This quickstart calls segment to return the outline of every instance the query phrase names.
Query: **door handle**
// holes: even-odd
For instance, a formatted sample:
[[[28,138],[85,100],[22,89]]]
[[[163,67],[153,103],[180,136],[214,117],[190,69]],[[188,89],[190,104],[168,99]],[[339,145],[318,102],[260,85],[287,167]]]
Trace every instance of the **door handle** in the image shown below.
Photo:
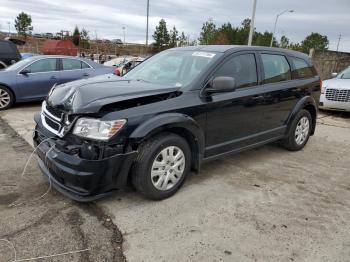
[[[88,73],[84,73],[83,76],[89,76],[89,74]]]
[[[55,80],[58,78],[55,76],[51,76],[51,78],[49,79]]]
[[[264,96],[260,95],[256,95],[258,96],[253,96],[252,100],[253,99],[255,101],[260,101],[264,100]]]

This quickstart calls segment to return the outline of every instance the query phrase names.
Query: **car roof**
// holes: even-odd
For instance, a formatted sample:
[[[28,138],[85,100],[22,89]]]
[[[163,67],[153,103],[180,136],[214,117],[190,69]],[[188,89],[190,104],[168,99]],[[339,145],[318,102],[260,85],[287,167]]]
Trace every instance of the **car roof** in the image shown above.
[[[197,46],[179,47],[171,49],[170,50],[198,51],[215,52],[221,53],[243,51],[273,51],[282,52],[292,56],[300,57],[305,59],[309,59],[309,58],[306,54],[296,51],[288,49],[278,48],[273,47],[273,48],[270,47],[258,46],[236,45],[201,45]]]

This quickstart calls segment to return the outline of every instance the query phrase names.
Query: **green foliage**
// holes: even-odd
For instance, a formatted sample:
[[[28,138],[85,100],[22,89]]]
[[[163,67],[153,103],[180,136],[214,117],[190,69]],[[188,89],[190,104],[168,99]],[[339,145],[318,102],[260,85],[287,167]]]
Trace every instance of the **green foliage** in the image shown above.
[[[312,33],[305,38],[301,43],[303,52],[308,53],[309,53],[310,49],[313,48],[316,50],[326,50],[328,49],[329,41],[327,37],[327,36],[320,35],[322,34],[312,32]]]
[[[272,33],[265,31],[264,33],[256,32],[254,34],[253,41],[253,45],[260,46],[267,46],[269,47],[271,43]],[[277,48],[278,44],[275,38],[273,38],[272,46]]]
[[[18,35],[26,37],[31,34],[31,33],[33,30],[33,26],[31,26],[32,21],[31,16],[23,12],[22,12],[16,17],[15,22],[15,27],[17,31]]]
[[[233,27],[230,23],[226,23],[217,29],[217,30],[215,38],[215,44],[233,44],[235,41],[237,33],[237,29]]]
[[[215,39],[217,31],[216,30],[216,25],[214,24],[212,19],[207,19],[209,20],[205,22],[202,27],[202,32],[201,30],[199,41],[201,45],[210,45],[215,43]]]
[[[86,49],[90,48],[90,44],[89,42],[90,38],[87,30],[83,28],[80,33],[80,46],[85,49]]]
[[[280,40],[279,46],[282,48],[288,48],[289,44],[289,39],[285,36],[283,35]]]
[[[172,30],[170,32],[170,36],[169,47],[176,47],[177,43],[177,42],[179,39],[178,32],[175,26],[174,26]]]
[[[290,43],[288,46],[288,48],[293,50],[302,52],[303,50],[303,48],[301,44],[299,43]]]
[[[182,32],[179,38],[179,46],[186,46],[188,44],[187,37],[186,37],[184,32]]]
[[[168,32],[166,23],[164,19],[161,19],[158,26],[156,26],[155,33],[154,31],[153,37],[155,41],[155,46],[159,49],[163,49],[168,47],[169,46],[170,38],[169,32]]]
[[[72,36],[72,40],[75,46],[79,46],[80,38],[80,34],[79,30],[77,26],[76,25]]]

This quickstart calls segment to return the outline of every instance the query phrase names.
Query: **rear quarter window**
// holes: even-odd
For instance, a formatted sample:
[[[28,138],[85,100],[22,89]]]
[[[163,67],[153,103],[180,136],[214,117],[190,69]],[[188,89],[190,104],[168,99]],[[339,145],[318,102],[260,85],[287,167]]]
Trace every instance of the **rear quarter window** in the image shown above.
[[[293,74],[293,78],[309,78],[314,76],[315,74],[313,67],[310,65],[304,60],[299,58],[291,57],[290,58],[290,59],[294,66]]]

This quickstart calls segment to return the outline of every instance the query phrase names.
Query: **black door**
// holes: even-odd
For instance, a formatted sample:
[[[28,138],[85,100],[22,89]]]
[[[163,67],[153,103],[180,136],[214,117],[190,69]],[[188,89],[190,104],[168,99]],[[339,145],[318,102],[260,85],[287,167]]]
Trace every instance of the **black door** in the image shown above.
[[[241,52],[232,55],[225,60],[212,75],[212,77],[223,76],[229,76],[235,78],[237,90],[231,92],[214,94],[202,99],[206,99],[207,118],[206,131],[206,149],[205,156],[206,158],[243,148],[261,141],[261,120],[263,116],[263,97],[260,90],[258,75],[259,69],[256,62],[256,54],[253,52]]]

